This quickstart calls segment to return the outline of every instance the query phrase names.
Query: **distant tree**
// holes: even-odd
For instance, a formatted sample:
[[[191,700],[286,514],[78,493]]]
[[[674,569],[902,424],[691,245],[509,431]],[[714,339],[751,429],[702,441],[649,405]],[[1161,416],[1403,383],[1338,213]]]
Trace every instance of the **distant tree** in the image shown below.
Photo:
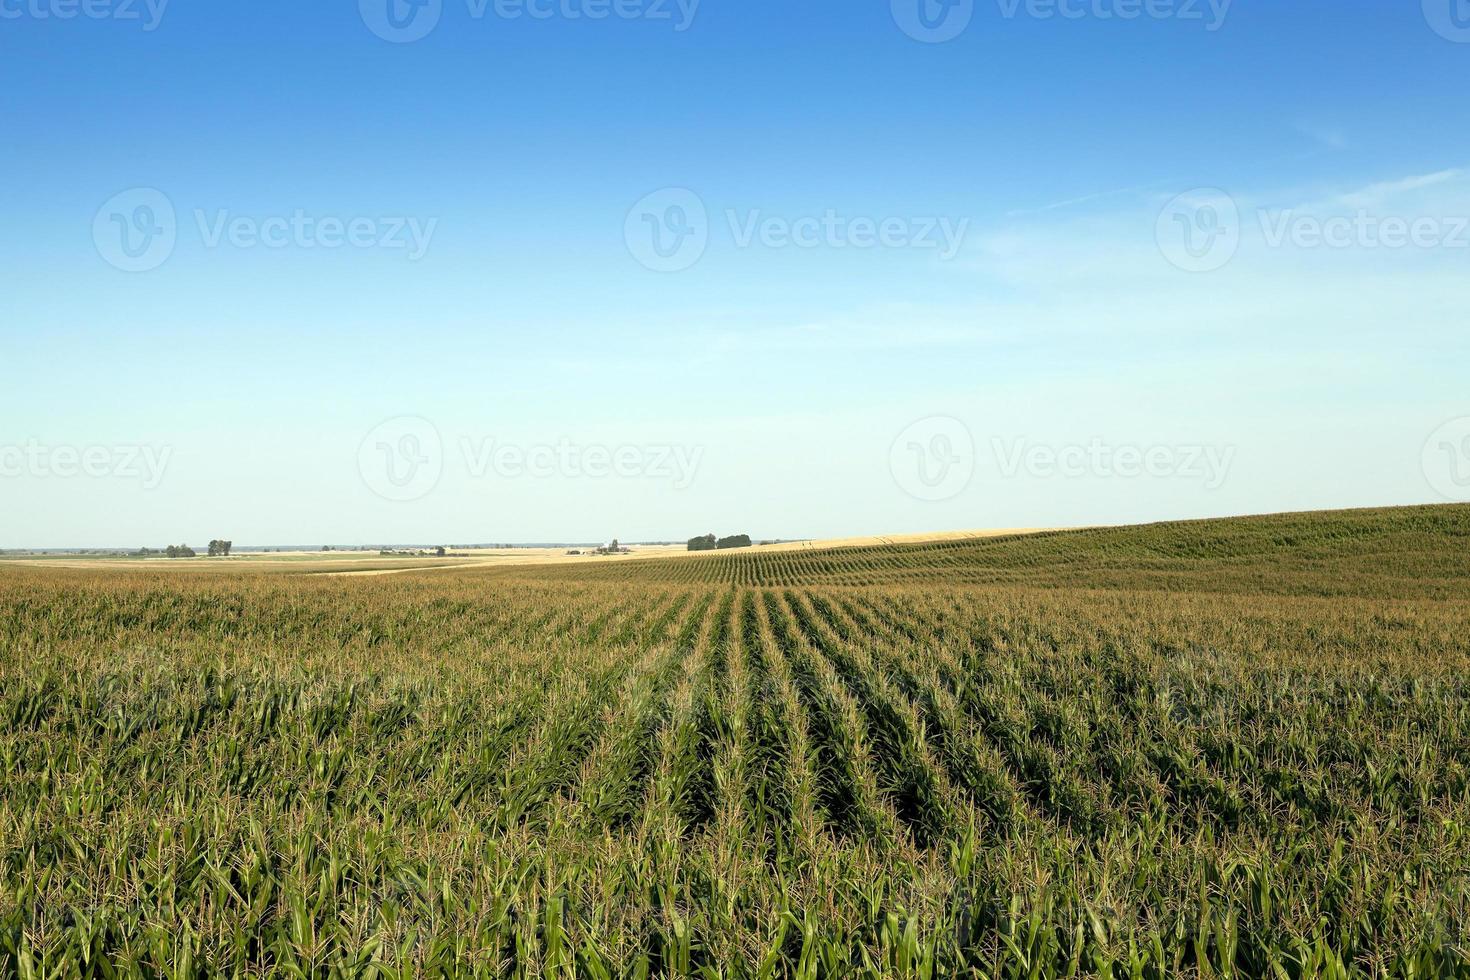
[[[752,538],[747,534],[738,534],[719,539],[717,545],[720,550],[740,548],[747,548],[752,546]]]
[[[165,556],[171,559],[178,558],[191,558],[196,557],[196,552],[185,544],[183,545],[170,545],[165,550]]]
[[[208,555],[211,557],[229,557],[232,546],[232,542],[220,539],[212,540],[209,545]]]
[[[436,553],[437,557],[444,557],[446,554],[446,548],[442,546],[436,547]]]
[[[717,538],[715,534],[711,533],[705,535],[689,539],[688,546],[688,551],[703,551],[716,550],[718,546]]]

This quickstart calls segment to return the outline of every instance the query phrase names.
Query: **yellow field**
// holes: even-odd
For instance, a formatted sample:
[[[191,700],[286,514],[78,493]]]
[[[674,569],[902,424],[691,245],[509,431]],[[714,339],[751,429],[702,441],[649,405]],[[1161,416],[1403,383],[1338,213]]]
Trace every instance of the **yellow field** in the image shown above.
[[[567,554],[570,548],[452,549],[463,557],[385,557],[374,551],[293,551],[240,553],[227,558],[145,559],[93,556],[37,556],[0,558],[0,566],[41,566],[52,568],[208,572],[260,571],[342,575],[380,575],[414,571],[549,565],[604,564],[667,558],[711,558],[720,552],[689,552],[684,545],[633,545],[631,554],[611,556]],[[791,541],[758,546],[744,551],[764,554],[908,544],[951,542],[1038,533],[1046,529],[994,529]]]

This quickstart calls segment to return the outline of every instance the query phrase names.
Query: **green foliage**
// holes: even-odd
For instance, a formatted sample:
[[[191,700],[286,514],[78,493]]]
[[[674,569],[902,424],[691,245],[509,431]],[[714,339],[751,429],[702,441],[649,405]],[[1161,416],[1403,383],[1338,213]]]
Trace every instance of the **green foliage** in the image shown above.
[[[618,977],[881,978],[1470,977],[1470,630],[1466,508],[1438,508],[1127,529],[912,547],[767,553],[344,579],[267,574],[14,568],[0,575],[0,977]]]
[[[752,540],[749,535],[741,534],[718,538],[714,533],[693,538],[688,541],[688,552],[703,551],[725,550],[739,548],[748,548],[752,546]]]
[[[773,548],[687,561],[648,562],[603,571],[603,578],[662,583],[709,583],[774,586],[978,585],[1310,596],[1465,599],[1470,578],[1470,504],[1244,518],[938,541],[933,543],[799,550]],[[584,570],[546,570],[538,578],[585,577]]]

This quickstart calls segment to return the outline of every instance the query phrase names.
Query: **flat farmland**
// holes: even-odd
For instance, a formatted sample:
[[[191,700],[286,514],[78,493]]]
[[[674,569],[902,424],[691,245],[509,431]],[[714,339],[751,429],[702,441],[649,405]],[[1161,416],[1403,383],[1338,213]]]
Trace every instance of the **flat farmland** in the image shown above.
[[[1470,976],[1470,507],[1449,506],[707,555],[613,563],[545,563],[364,577],[7,565],[0,576],[0,976],[635,977]]]

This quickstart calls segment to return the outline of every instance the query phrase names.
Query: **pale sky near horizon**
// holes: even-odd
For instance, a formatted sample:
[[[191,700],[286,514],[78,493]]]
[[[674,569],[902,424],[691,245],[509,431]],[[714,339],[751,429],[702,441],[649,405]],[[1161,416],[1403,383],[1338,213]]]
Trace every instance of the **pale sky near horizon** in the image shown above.
[[[1464,95],[1470,75],[1470,11],[1462,0],[1265,3],[1261,0],[884,0],[875,3],[679,0],[263,0],[245,7],[122,0],[0,0],[0,199],[8,233],[0,237],[0,547],[138,547],[230,537],[236,544],[664,540],[711,532],[787,538],[1129,522],[1260,512],[1470,500],[1470,151]]]

